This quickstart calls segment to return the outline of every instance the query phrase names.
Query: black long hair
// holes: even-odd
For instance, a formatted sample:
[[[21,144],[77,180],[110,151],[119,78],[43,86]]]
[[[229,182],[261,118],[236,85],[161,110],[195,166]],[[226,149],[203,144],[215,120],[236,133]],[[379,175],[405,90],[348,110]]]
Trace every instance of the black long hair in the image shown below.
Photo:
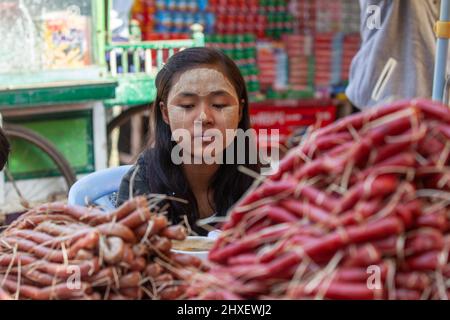
[[[242,104],[242,116],[237,128],[245,130],[250,128],[249,108],[248,95],[244,79],[235,63],[221,51],[211,48],[200,47],[186,49],[177,53],[170,58],[156,77],[157,94],[153,106],[152,120],[153,124],[153,138],[146,150],[144,156],[146,167],[146,175],[151,193],[166,194],[182,198],[188,201],[187,205],[174,201],[170,201],[169,216],[173,223],[179,223],[185,214],[193,230],[201,234],[204,230],[195,226],[199,216],[197,202],[180,166],[174,164],[171,160],[171,151],[176,144],[173,140],[170,126],[164,121],[160,106],[161,102],[167,105],[167,100],[174,76],[193,68],[203,66],[211,66],[218,67],[229,80],[235,89],[239,100]],[[225,216],[230,207],[239,199],[252,184],[253,178],[240,172],[238,168],[239,164],[235,160],[233,164],[221,164],[207,190],[213,190],[214,196],[214,207],[218,216]],[[259,164],[249,164],[250,141],[246,141],[246,162],[244,166],[259,173]],[[236,144],[234,143],[229,146],[235,148],[235,158],[237,157]]]

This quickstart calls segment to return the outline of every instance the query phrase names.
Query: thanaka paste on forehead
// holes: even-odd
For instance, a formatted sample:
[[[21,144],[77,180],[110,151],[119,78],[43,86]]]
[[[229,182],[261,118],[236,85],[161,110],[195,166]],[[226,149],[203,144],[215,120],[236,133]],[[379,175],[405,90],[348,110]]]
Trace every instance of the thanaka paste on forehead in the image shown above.
[[[169,92],[169,100],[182,92],[191,92],[201,97],[207,96],[213,92],[220,91],[224,91],[234,97],[237,96],[235,89],[228,79],[220,72],[214,69],[208,68],[195,68],[182,73],[180,77]],[[188,84],[195,83],[201,84],[197,88],[193,88]]]

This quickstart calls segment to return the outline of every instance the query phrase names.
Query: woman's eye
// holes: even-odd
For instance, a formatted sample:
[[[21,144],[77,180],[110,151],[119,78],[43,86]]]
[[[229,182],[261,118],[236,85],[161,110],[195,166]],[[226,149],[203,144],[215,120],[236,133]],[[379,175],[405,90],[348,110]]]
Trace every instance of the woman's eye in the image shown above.
[[[221,109],[219,108],[222,108],[229,106],[226,104],[213,104],[213,107]]]
[[[181,107],[187,109],[193,108],[196,106],[192,104],[180,104],[182,105],[178,105]]]

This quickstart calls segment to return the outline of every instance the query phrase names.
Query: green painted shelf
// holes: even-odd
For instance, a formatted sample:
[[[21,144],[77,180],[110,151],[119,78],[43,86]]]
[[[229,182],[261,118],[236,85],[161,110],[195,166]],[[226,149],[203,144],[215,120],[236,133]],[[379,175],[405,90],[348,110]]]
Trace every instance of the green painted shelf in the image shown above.
[[[92,80],[88,81],[70,81],[24,85],[13,85],[6,87],[0,87],[0,108],[10,108],[19,106],[24,107],[30,107],[40,105],[55,105],[77,103],[83,103],[93,101],[98,101],[115,98],[115,92],[117,85],[117,81],[113,80]]]

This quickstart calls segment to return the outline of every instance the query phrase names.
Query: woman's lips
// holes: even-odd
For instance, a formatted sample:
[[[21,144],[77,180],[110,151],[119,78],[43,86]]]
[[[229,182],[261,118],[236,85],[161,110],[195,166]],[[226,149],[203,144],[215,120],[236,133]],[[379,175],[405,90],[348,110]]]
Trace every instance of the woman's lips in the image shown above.
[[[197,135],[199,136],[194,136],[195,139],[199,139],[203,142],[210,142],[214,140],[214,136],[212,135]]]
[[[210,142],[215,138],[212,136],[203,136],[201,137],[203,142]]]

